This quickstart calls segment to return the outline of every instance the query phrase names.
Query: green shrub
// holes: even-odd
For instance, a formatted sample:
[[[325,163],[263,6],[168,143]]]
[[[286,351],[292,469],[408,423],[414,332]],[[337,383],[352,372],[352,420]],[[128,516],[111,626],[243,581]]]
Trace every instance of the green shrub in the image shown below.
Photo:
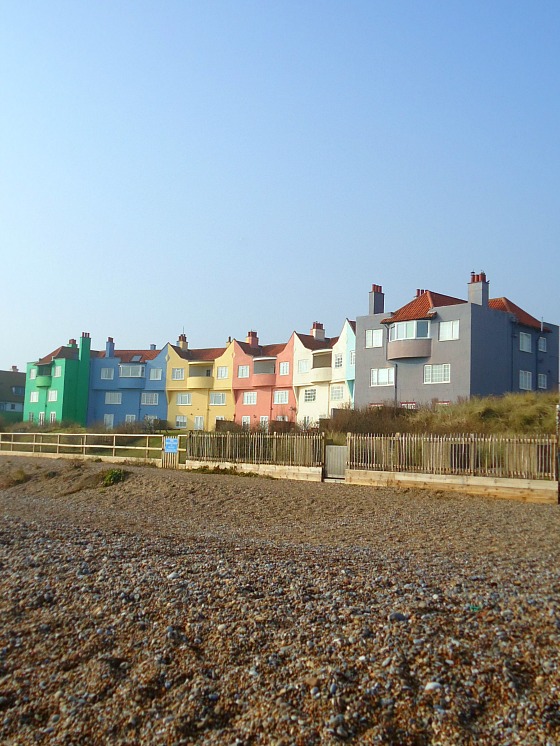
[[[101,482],[104,487],[108,487],[121,482],[125,481],[128,474],[125,470],[117,468],[113,468],[108,470],[101,475]]]

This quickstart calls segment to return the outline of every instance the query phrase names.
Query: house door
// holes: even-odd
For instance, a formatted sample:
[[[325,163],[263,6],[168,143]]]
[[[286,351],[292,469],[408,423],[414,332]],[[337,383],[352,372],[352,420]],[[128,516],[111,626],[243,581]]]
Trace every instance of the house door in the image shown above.
[[[324,475],[325,479],[337,479],[344,480],[347,460],[347,454],[348,450],[346,445],[342,446],[338,445],[327,445],[325,448],[325,458]]]

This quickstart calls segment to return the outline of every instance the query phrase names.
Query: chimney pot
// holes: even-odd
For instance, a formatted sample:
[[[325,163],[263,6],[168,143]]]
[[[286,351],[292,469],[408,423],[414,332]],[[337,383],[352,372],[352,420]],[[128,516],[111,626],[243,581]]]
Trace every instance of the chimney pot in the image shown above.
[[[15,365],[13,365],[11,369],[13,371],[11,372],[17,373],[18,371],[18,367]]]

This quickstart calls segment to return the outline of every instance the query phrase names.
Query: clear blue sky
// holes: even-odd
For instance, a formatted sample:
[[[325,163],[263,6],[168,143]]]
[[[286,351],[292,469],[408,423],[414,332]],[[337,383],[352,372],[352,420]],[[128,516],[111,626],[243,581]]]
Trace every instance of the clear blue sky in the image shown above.
[[[560,2],[550,1],[267,0],[121,1],[0,0],[0,244],[2,259],[0,369],[34,360],[87,330],[96,349],[103,349],[108,335],[124,348],[162,346],[184,330],[192,346],[220,346],[254,328],[264,343],[286,341],[293,330],[307,332],[313,321],[323,321],[328,335],[338,335],[345,319],[366,313],[371,282],[383,285],[388,311],[410,301],[418,287],[465,298],[471,270],[487,272],[492,297],[505,295],[537,317],[560,323]]]

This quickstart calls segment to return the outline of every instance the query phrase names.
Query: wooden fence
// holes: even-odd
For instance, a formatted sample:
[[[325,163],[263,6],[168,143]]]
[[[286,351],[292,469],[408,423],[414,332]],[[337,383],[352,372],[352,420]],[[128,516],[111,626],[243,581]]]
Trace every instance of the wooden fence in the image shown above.
[[[348,434],[349,455],[348,468],[363,470],[420,473],[439,475],[462,475],[503,478],[543,480],[558,480],[557,441],[556,436],[524,437],[490,436],[473,434],[455,435],[424,435],[420,434],[374,435]]]

